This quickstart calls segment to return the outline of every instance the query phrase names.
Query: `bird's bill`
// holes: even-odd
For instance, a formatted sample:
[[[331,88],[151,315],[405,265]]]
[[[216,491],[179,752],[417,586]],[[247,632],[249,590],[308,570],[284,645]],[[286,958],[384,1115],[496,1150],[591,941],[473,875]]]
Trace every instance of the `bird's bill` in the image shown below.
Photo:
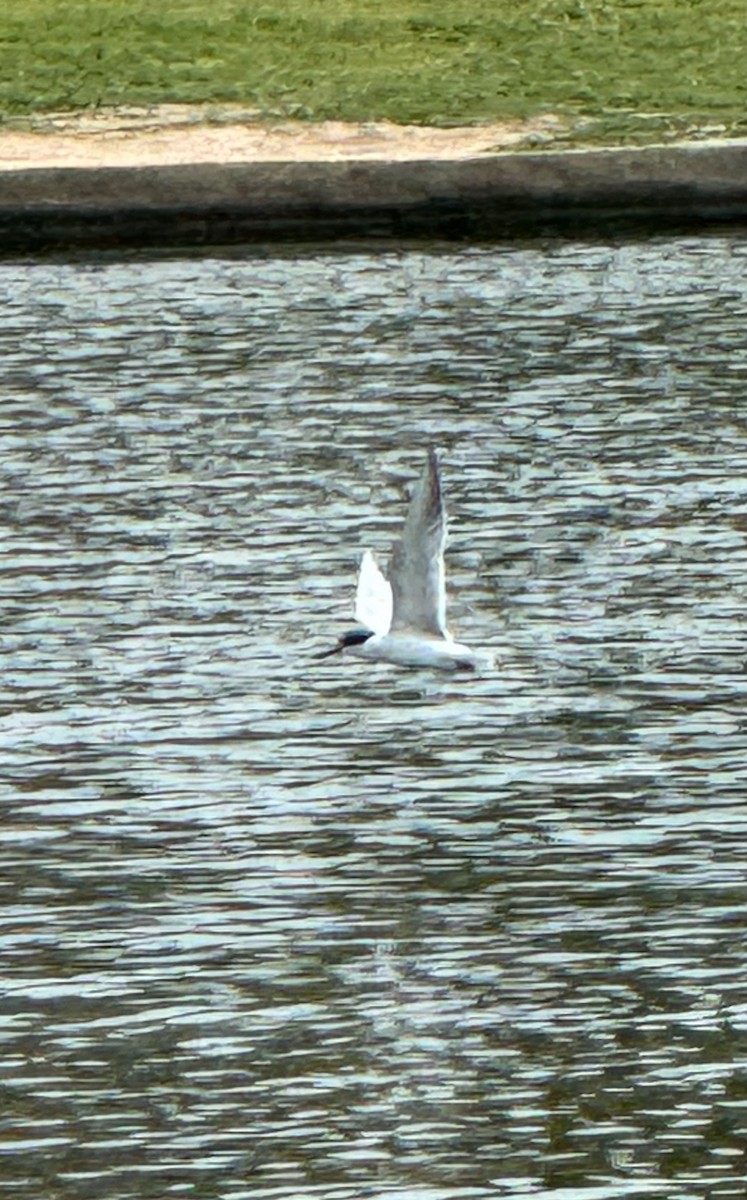
[[[342,643],[338,643],[330,649],[324,651],[313,655],[313,658],[318,660],[326,658],[342,651],[343,647]]]

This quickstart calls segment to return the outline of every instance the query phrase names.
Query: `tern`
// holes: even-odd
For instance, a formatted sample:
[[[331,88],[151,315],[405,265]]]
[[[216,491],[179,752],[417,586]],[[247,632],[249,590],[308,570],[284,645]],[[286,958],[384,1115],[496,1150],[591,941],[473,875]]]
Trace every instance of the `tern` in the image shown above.
[[[362,558],[357,584],[355,616],[361,627],[343,633],[334,647],[314,656],[321,659],[344,651],[364,659],[386,661],[402,666],[453,671],[476,671],[482,659],[467,647],[452,640],[446,625],[444,554],[446,539],[446,517],[438,456],[430,449],[422,476],[412,496],[401,536],[393,545],[387,580],[370,551],[366,550]]]

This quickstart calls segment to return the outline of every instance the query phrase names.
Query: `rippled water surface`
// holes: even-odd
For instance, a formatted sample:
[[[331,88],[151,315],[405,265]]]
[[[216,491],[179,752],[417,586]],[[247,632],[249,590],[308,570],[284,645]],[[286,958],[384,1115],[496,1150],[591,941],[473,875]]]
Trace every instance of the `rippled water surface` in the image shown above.
[[[0,1191],[24,1200],[214,1197],[226,1200],[450,1200],[519,1195],[572,1198],[743,1196],[747,1171],[747,849],[745,627],[747,592],[747,242],[691,239],[615,246],[573,245],[445,252],[262,254],[230,258],[0,265],[0,456],[2,523]],[[450,622],[462,641],[496,651],[497,670],[468,681],[313,656],[348,626],[358,555],[368,544],[385,557],[428,444],[440,446],[450,513]]]

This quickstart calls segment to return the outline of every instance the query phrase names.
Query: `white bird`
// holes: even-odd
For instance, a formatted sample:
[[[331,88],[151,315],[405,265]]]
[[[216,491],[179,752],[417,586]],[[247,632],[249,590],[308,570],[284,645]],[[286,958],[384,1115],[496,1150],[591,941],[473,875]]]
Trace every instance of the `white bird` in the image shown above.
[[[405,666],[434,668],[448,671],[477,669],[481,659],[467,647],[452,640],[446,627],[445,608],[444,550],[446,539],[446,517],[437,454],[430,449],[422,477],[412,496],[401,536],[393,546],[387,580],[369,550],[364,553],[358,577],[355,617],[365,627],[351,630],[342,635],[335,646],[315,656],[322,659],[345,650],[361,658],[386,661]]]

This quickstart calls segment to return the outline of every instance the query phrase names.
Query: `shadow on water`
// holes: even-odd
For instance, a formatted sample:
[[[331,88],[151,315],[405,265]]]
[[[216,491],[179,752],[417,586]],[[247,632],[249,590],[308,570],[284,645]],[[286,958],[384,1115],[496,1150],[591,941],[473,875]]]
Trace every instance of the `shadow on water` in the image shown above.
[[[526,1194],[570,1198],[742,1196],[747,1128],[744,619],[747,584],[746,244],[734,238],[623,245],[169,261],[0,266],[2,539],[2,945],[0,1191],[27,1198],[195,1196],[431,1200]],[[496,651],[496,671],[470,681],[311,656],[347,624],[358,555],[367,544],[385,556],[427,443],[441,446],[453,529],[448,559],[452,626],[466,643]]]

